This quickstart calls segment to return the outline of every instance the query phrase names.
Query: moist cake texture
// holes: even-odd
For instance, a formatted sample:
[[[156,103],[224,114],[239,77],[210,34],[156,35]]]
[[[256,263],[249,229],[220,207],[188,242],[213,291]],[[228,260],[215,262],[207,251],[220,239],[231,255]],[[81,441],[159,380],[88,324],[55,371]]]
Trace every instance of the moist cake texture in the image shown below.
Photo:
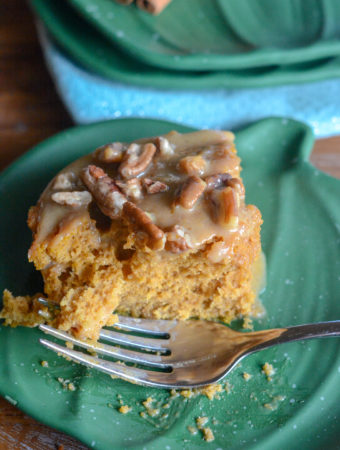
[[[33,233],[33,242],[29,251],[29,259],[41,273],[44,281],[44,295],[60,305],[50,322],[60,329],[68,331],[78,337],[97,339],[101,327],[114,323],[114,312],[138,317],[187,319],[193,317],[208,319],[220,319],[226,322],[250,313],[256,294],[253,289],[253,268],[260,257],[261,248],[260,239],[261,214],[255,206],[245,204],[245,191],[240,175],[240,160],[236,153],[233,133],[218,131],[201,131],[182,135],[173,131],[166,135],[144,139],[129,143],[113,142],[74,162],[59,173],[49,184],[36,205],[29,210],[28,224]],[[6,290],[1,315],[9,325],[34,325],[43,319],[37,314],[36,299],[27,297],[14,297]]]

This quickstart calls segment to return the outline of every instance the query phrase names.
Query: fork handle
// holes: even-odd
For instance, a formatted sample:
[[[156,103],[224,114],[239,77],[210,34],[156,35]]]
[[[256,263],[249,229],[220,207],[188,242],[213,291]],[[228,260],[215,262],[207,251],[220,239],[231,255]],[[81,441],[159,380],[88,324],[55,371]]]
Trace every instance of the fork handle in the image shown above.
[[[273,332],[277,331],[279,333],[281,330],[281,333],[274,337],[267,336],[268,338],[259,344],[251,349],[251,353],[257,351],[276,345],[294,341],[325,337],[333,337],[340,336],[340,320],[335,321],[321,322],[295,326],[273,330],[267,330]],[[260,333],[262,332],[257,332],[253,335]],[[265,339],[265,332],[263,338]]]

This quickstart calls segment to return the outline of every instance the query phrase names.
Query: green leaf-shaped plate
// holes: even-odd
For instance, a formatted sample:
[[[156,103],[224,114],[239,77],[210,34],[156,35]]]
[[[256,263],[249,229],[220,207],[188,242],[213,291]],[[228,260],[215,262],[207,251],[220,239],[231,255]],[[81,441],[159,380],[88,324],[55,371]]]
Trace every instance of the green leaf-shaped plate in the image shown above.
[[[70,363],[39,345],[40,331],[22,328],[12,329],[0,325],[0,393],[36,419],[75,436],[88,445],[100,449],[125,448],[144,449],[197,449],[201,448],[294,449],[336,448],[339,442],[340,398],[340,340],[336,338],[286,344],[250,356],[227,377],[231,393],[225,391],[212,401],[200,396],[189,399],[180,396],[171,400],[167,391],[137,386]],[[340,318],[340,181],[319,172],[307,162],[313,143],[312,132],[304,124],[287,119],[273,118],[264,120],[236,133],[236,143],[243,163],[248,202],[258,205],[263,215],[262,241],[268,264],[267,288],[262,298],[268,316],[256,325],[258,329]],[[183,132],[191,129],[172,123],[153,120],[125,119],[78,127],[63,132],[37,146],[7,169],[0,177],[0,247],[0,289],[8,288],[18,295],[41,289],[39,276],[27,261],[27,250],[30,244],[30,233],[25,223],[28,207],[35,203],[40,193],[52,176],[68,163],[107,141],[124,140],[167,132],[173,129]],[[205,443],[200,432],[193,436],[186,427],[195,425],[197,416],[207,416],[215,438],[213,445]],[[140,402],[150,396],[154,398],[154,408],[160,407],[160,413],[153,417],[142,418],[139,413],[145,411]],[[272,363],[276,370],[271,382],[260,370],[265,362]],[[72,392],[64,388],[58,377],[73,382],[77,389]],[[120,400],[133,409],[126,415],[119,414]],[[250,381],[244,381],[243,372],[252,374]],[[39,365],[42,360],[48,361],[49,367]],[[170,402],[170,408],[161,407]]]
[[[68,0],[91,24],[123,50],[138,60],[151,65],[172,70],[207,70],[240,69],[278,64],[287,64],[310,61],[340,54],[340,3],[336,0],[174,0],[159,16],[154,17],[132,6],[126,8],[110,0]]]
[[[340,76],[340,57],[306,63],[301,63],[284,67],[256,68],[245,70],[235,70],[215,72],[175,72],[154,68],[138,61],[121,52],[99,33],[78,16],[65,2],[57,2],[53,0],[31,0],[32,6],[58,44],[65,50],[79,63],[90,70],[111,79],[127,83],[157,88],[174,89],[235,88],[273,86],[292,83],[294,84],[315,81]]]

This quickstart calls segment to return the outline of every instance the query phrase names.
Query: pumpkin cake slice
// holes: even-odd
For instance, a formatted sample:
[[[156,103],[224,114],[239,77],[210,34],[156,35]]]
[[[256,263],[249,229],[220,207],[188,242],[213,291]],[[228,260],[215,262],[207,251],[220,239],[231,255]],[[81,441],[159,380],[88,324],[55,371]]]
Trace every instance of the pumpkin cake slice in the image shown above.
[[[219,131],[200,131],[186,134],[171,132],[167,135],[138,140],[131,143],[114,142],[99,148],[65,168],[49,184],[36,205],[29,210],[28,224],[33,233],[33,242],[29,251],[29,259],[43,275],[45,296],[61,305],[51,323],[58,328],[70,332],[77,337],[97,339],[101,328],[114,322],[113,312],[148,318],[184,319],[193,318],[230,320],[250,313],[256,296],[253,286],[254,267],[261,254],[260,234],[261,214],[255,206],[245,204],[245,191],[240,175],[240,160],[236,153],[233,133]],[[36,299],[20,297],[20,308],[15,307],[15,297],[6,291],[2,316],[9,325],[26,324],[33,325],[42,320],[37,314]]]

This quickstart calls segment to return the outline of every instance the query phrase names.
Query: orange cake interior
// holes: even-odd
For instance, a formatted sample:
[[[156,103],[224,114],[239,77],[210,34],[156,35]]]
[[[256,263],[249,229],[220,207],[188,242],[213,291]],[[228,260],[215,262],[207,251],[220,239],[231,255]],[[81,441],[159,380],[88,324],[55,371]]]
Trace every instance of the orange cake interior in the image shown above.
[[[44,281],[44,296],[60,305],[49,321],[53,325],[78,337],[96,339],[101,328],[114,322],[114,312],[138,317],[186,319],[190,318],[219,319],[227,322],[250,313],[256,294],[253,288],[253,268],[261,253],[260,234],[261,214],[255,206],[245,204],[245,191],[240,175],[240,158],[236,155],[233,133],[218,131],[200,131],[186,134],[175,132],[130,143],[114,142],[99,148],[65,168],[50,182],[37,203],[29,212],[28,224],[33,233],[33,242],[29,251],[29,259],[41,273]],[[6,290],[1,315],[9,325],[33,325],[44,320],[37,314],[36,299],[28,297],[14,297]]]

